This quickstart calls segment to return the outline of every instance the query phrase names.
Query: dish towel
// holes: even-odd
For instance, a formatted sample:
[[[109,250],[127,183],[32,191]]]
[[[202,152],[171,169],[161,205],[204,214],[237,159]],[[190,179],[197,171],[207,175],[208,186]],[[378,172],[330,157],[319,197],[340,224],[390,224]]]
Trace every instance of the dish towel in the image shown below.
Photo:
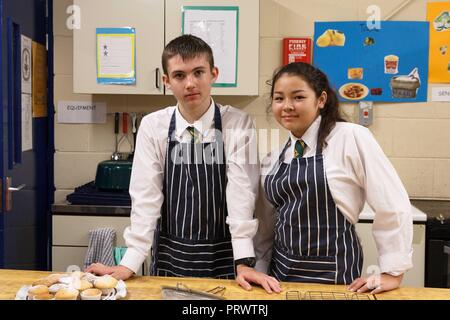
[[[108,266],[114,266],[114,250],[116,239],[116,231],[111,228],[97,228],[99,229],[89,230],[89,243],[84,263],[84,268],[88,267],[91,263],[101,263]]]

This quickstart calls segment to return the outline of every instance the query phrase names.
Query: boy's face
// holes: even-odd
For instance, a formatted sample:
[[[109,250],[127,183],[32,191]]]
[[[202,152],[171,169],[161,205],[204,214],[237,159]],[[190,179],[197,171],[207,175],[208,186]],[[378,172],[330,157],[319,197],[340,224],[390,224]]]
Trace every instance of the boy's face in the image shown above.
[[[218,74],[218,69],[215,67],[211,70],[209,63],[204,54],[203,54],[188,60],[183,61],[180,55],[177,55],[171,58],[167,62],[167,75],[163,75],[163,81],[167,88],[171,89],[179,104],[180,104],[187,110],[209,106],[210,102],[210,95],[211,87],[217,78]]]

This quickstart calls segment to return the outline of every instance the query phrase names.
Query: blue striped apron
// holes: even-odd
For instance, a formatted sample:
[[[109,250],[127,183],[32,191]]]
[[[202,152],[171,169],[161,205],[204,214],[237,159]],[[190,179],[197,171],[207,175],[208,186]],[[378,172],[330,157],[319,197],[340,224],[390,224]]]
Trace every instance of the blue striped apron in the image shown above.
[[[280,154],[278,161],[264,181],[264,187],[266,196],[276,209],[275,238],[270,269],[270,274],[281,281],[330,283],[331,284],[349,284],[361,274],[363,260],[362,249],[353,224],[349,222],[337,207],[329,190],[323,160],[322,149],[318,146],[316,154],[312,157],[292,159],[291,163],[283,163],[284,155],[290,144],[290,139]]]
[[[234,278],[234,263],[230,232],[226,222],[227,211],[226,198],[226,171],[221,119],[219,108],[216,105],[214,118],[216,137],[215,142],[207,143],[180,143],[174,137],[176,124],[174,111],[169,127],[163,186],[164,200],[152,250],[152,257],[151,274],[161,276],[228,278]]]

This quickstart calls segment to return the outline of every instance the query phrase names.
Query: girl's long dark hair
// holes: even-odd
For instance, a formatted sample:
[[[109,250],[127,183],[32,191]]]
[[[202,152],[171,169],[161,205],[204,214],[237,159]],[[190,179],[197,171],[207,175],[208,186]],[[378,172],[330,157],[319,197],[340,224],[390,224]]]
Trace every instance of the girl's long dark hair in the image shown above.
[[[286,74],[290,76],[297,76],[303,79],[312,89],[315,93],[317,98],[325,91],[327,95],[327,100],[324,106],[320,111],[321,118],[322,117],[318,135],[318,147],[321,146],[323,148],[327,146],[325,140],[337,122],[346,122],[346,120],[341,117],[339,110],[339,104],[337,96],[335,92],[330,85],[327,76],[319,69],[307,63],[298,62],[288,64],[276,70],[272,78],[270,99],[273,100],[274,87],[277,80],[282,76]]]

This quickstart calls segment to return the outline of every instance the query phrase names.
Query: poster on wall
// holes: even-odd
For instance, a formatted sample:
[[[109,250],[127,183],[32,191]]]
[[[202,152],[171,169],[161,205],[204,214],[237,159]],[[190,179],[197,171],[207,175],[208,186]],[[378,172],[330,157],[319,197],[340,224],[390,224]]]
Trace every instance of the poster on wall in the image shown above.
[[[212,49],[215,63],[219,70],[219,75],[213,87],[237,87],[237,66],[238,60],[237,56],[238,48],[239,16],[239,7],[235,6],[184,6],[182,9],[182,33],[194,35],[202,39],[209,44]]]
[[[356,21],[352,22],[315,22],[313,64],[326,73],[333,87],[337,90],[340,101],[416,102],[423,102],[427,100],[428,74],[428,47],[429,35],[428,22],[382,21],[379,29],[368,29],[366,21]]]
[[[429,83],[450,83],[450,2],[434,2],[432,3],[427,3],[427,21],[429,21],[430,40],[429,45]]]
[[[300,62],[311,63],[311,38],[283,38],[283,65],[294,62]]]
[[[136,33],[135,28],[96,28],[97,78],[97,83],[102,84],[109,84],[132,85],[136,83]]]

